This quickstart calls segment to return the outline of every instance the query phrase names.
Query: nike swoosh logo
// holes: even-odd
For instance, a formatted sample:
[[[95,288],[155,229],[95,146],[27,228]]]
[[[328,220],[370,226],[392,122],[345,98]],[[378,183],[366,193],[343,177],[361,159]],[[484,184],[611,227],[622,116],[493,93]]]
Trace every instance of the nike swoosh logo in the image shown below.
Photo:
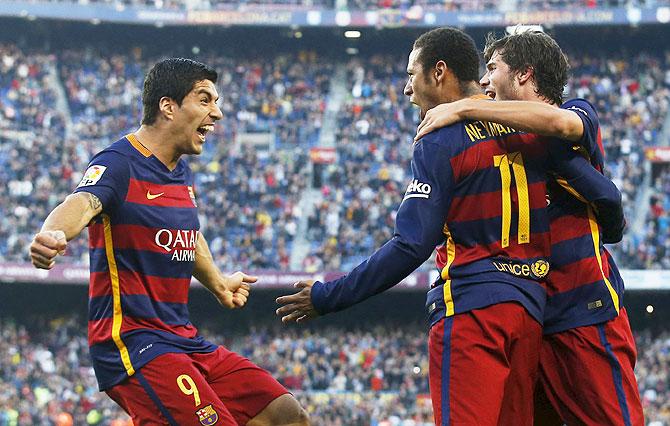
[[[157,198],[165,194],[164,193],[164,192],[159,193],[155,194],[151,194],[149,190],[148,190],[146,195],[147,199],[152,200]]]

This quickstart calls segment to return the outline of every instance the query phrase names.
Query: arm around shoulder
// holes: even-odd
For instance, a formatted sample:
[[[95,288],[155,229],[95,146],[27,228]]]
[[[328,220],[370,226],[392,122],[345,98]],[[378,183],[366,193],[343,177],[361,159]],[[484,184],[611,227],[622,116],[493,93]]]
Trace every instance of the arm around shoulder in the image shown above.
[[[476,101],[472,100],[463,105],[463,109],[460,115],[464,118],[469,119],[491,121],[511,127],[521,131],[564,139],[575,142],[580,140],[584,133],[584,125],[579,116],[575,113],[544,102],[524,101]]]
[[[521,101],[499,101],[472,99],[464,99],[452,103],[439,105],[428,111],[425,118],[419,126],[416,140],[438,128],[446,126],[462,120],[477,120],[494,122],[511,127],[517,130],[547,136],[556,137],[576,142],[580,140],[584,133],[584,125],[581,119],[575,112],[563,109],[543,102]]]

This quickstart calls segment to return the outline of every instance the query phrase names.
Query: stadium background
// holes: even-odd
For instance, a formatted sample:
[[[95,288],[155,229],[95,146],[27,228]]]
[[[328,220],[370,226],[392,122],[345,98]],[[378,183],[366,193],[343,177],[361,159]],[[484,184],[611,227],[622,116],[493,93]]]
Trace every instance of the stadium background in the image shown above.
[[[199,175],[197,185],[202,227],[218,263],[225,271],[242,270],[262,275],[246,308],[227,312],[195,283],[190,304],[192,319],[204,335],[249,357],[272,373],[296,393],[318,425],[431,425],[427,383],[426,325],[423,302],[432,271],[429,263],[393,290],[344,313],[318,319],[306,327],[283,326],[274,315],[274,297],[286,292],[297,279],[329,276],[349,270],[391,236],[395,210],[407,185],[408,159],[418,115],[402,94],[407,56],[414,38],[429,28],[448,24],[463,27],[481,45],[487,32],[518,23],[541,23],[568,53],[573,69],[566,96],[583,96],[595,103],[600,113],[609,173],[623,192],[629,226],[623,243],[612,247],[629,289],[625,298],[638,346],[637,373],[648,425],[670,425],[670,147],[670,25],[670,1],[428,0],[263,0],[247,2],[194,0],[58,1],[0,1],[0,276],[0,425],[130,425],[121,410],[97,390],[86,346],[87,236],[72,242],[57,268],[49,273],[31,268],[26,248],[48,212],[75,187],[92,153],[138,126],[142,77],[150,65],[164,56],[188,56],[214,65],[220,73],[219,90],[224,117],[201,157],[188,160]]]

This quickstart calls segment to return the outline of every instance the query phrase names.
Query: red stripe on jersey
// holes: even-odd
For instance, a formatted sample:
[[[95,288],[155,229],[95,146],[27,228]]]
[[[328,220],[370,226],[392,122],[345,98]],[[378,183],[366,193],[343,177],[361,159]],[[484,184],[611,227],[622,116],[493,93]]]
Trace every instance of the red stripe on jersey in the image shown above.
[[[458,208],[452,208],[449,215],[449,222],[459,222],[485,219],[502,216],[502,195],[500,190],[491,192],[454,197],[452,205]],[[546,197],[546,186],[545,182],[538,182],[528,185],[529,193],[529,205],[530,209],[543,208],[547,206]],[[511,188],[510,195],[513,207],[513,211],[518,211],[518,194],[516,188]]]
[[[198,237],[198,231],[192,230],[184,230],[162,229],[148,227],[137,225],[123,225],[119,224],[114,226],[112,230],[112,235],[115,249],[130,249],[154,252],[163,254],[170,253],[175,249],[184,250],[195,250]],[[156,241],[162,245],[160,247]],[[169,246],[170,250],[165,249]]]
[[[189,193],[188,187],[183,185],[162,185],[130,178],[126,200],[128,202],[147,205],[163,207],[191,208],[195,208]]]
[[[110,280],[109,271],[103,272],[91,272],[90,276],[89,287],[89,298],[111,295],[112,293],[112,288]]]
[[[88,322],[88,336],[89,346],[104,342],[112,339],[111,333],[112,329],[113,319],[110,317]]]
[[[591,231],[588,218],[586,216],[564,215],[551,221],[550,225],[552,244],[556,244],[564,241],[578,238],[587,235],[591,235]]]
[[[542,241],[542,243],[524,244],[519,244],[514,236],[510,238],[510,242],[508,247],[502,248],[500,240],[488,245],[465,246],[455,243],[455,258],[451,266],[451,268],[483,259],[500,256],[508,257],[514,259],[530,259],[546,256],[542,248],[549,246],[549,232],[544,233],[534,233],[531,237],[532,242]],[[441,270],[446,265],[447,255],[445,246],[442,246],[437,249],[436,260],[437,267]]]
[[[167,278],[141,274],[136,271],[119,271],[119,277],[121,292],[122,295],[148,295],[153,301],[173,303],[182,303],[184,304],[188,302],[188,294],[191,278]]]
[[[516,151],[523,151],[524,155],[524,161],[543,161],[546,157],[546,138],[531,134],[517,134],[506,136],[504,140],[505,144],[501,146],[501,141],[497,139],[492,139],[473,145],[457,155],[451,158],[451,164],[456,182],[473,173],[490,167],[494,167],[493,158],[496,155],[501,155]],[[482,158],[491,159],[483,162]]]
[[[563,266],[559,268],[551,269],[547,278],[547,290],[549,297],[558,293],[568,291],[581,286],[603,280],[603,276],[600,270],[596,257],[592,256]],[[606,262],[604,260],[603,265],[603,270],[606,270],[605,267]]]
[[[599,126],[598,128],[597,135],[597,144],[600,151],[603,156],[603,159],[605,159],[605,151],[602,142],[601,130]],[[602,172],[601,167],[596,167],[598,170]]]
[[[506,137],[506,146],[508,151],[523,151],[525,157],[544,160],[547,156],[548,145],[550,142],[550,138],[534,134],[524,133],[513,135]]]
[[[455,181],[457,182],[479,170],[482,170],[490,167],[494,167],[493,160],[493,156],[508,153],[505,149],[499,145],[497,140],[493,139],[478,143],[468,148],[458,155],[451,158],[451,165],[454,172]],[[490,161],[481,161],[481,157],[490,158]]]
[[[93,223],[88,226],[89,238],[89,249],[101,248],[105,248],[104,227],[102,223]]]

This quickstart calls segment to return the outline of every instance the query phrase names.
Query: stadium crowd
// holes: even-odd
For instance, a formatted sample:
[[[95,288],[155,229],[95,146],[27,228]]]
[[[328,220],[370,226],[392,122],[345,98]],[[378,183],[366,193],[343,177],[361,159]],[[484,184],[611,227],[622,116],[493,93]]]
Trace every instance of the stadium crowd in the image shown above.
[[[219,71],[224,117],[217,127],[217,133],[210,136],[203,157],[191,162],[198,179],[196,189],[202,208],[202,230],[209,239],[218,261],[243,269],[287,269],[293,240],[301,213],[296,205],[306,181],[307,147],[318,142],[328,77],[333,65],[321,64],[314,53],[296,53],[277,56],[263,64],[220,56],[207,58]],[[0,109],[3,113],[0,123],[0,160],[4,165],[1,181],[7,183],[10,202],[2,205],[0,259],[4,261],[25,261],[25,248],[46,214],[76,186],[87,163],[94,153],[118,137],[137,128],[141,107],[141,86],[144,74],[153,60],[142,60],[137,50],[128,55],[106,55],[91,49],[62,51],[58,56],[58,70],[47,65],[56,63],[53,55],[24,55],[16,46],[5,46],[0,51],[4,71],[0,79]],[[72,123],[66,133],[63,114],[55,108],[58,79],[47,79],[48,71],[60,76]],[[66,262],[87,263],[87,240],[82,236],[68,245]],[[240,138],[252,138],[256,134],[271,135],[261,140],[267,150],[240,143]],[[22,161],[30,157],[37,167],[27,169]],[[61,150],[44,149],[49,143],[61,143]]]
[[[432,424],[432,413],[429,401],[427,371],[428,363],[424,324],[408,324],[394,329],[371,325],[366,329],[348,330],[331,326],[317,330],[295,329],[265,325],[247,330],[226,331],[224,335],[214,333],[221,328],[213,326],[203,333],[215,342],[224,344],[247,357],[269,371],[298,396],[316,424],[327,426],[399,425],[416,426]],[[99,393],[90,363],[83,322],[72,316],[50,319],[41,316],[24,323],[4,316],[0,322],[0,426],[39,425],[93,425],[130,426],[129,418],[105,394]],[[639,353],[636,370],[648,426],[670,426],[670,335],[666,332],[656,336],[647,330],[635,334]]]
[[[293,244],[304,211],[297,206],[311,179],[307,147],[318,146],[334,62],[313,52],[279,53],[262,63],[242,56],[209,54],[201,59],[215,66],[220,72],[219,86],[224,117],[208,140],[203,156],[189,160],[196,172],[202,228],[218,261],[235,269],[289,269]],[[156,58],[144,58],[141,49],[131,49],[125,54],[110,54],[90,48],[60,51],[53,54],[26,51],[11,44],[0,46],[0,164],[0,181],[6,183],[8,202],[0,206],[0,261],[25,261],[29,241],[47,213],[75,187],[92,154],[121,135],[136,128],[141,109],[140,94],[143,73]],[[301,264],[304,270],[348,270],[390,238],[395,213],[408,179],[408,165],[418,116],[401,91],[405,82],[404,57],[390,54],[351,59],[346,63],[347,95],[337,116],[336,134],[337,162],[324,169],[321,178],[321,200],[307,219],[308,252]],[[644,173],[644,148],[656,144],[667,116],[670,88],[670,51],[660,55],[638,54],[631,57],[570,55],[573,71],[566,95],[590,98],[599,110],[608,171],[622,192],[630,221]],[[641,268],[667,267],[668,232],[667,227],[667,177],[655,181],[655,192],[642,233],[631,234],[613,249],[622,267]],[[87,263],[86,237],[70,242],[65,262]],[[24,159],[30,158],[35,167],[24,168]],[[60,143],[60,149],[46,149],[52,143]]]
[[[640,186],[644,176],[645,157],[644,148],[657,145],[670,108],[670,50],[658,56],[639,54],[631,58],[609,56],[607,59],[595,57],[572,57],[573,76],[568,87],[569,95],[589,99],[595,104],[599,113],[603,143],[606,154],[606,170],[622,193],[626,217],[630,220],[637,205]],[[635,234],[628,232],[622,244],[611,247],[623,267],[649,269],[668,267],[664,249],[668,234],[651,236],[650,231],[655,232],[652,214],[647,214],[644,232]],[[656,199],[668,188],[659,184]]]
[[[309,222],[312,250],[306,260],[308,264],[328,269],[350,269],[391,237],[394,215],[408,178],[409,150],[418,115],[402,93],[404,64],[399,57],[371,56],[365,63],[355,58],[348,63],[348,75],[352,76],[348,96],[338,118],[337,146],[338,162],[327,170],[322,201]],[[670,51],[661,56],[639,54],[631,59],[616,57],[571,56],[572,74],[565,97],[581,97],[591,100],[598,109],[607,162],[606,170],[622,192],[626,216],[630,219],[633,215],[644,173],[645,147],[656,145],[669,111],[670,100]],[[669,193],[661,178],[654,199],[662,200],[650,209],[644,233],[627,235],[623,243],[612,248],[624,268],[667,268],[668,226],[658,229],[653,215],[659,216],[661,225],[666,224],[665,216],[658,212]]]
[[[654,181],[652,187],[652,193],[649,204],[649,209],[646,214],[644,227],[641,233],[637,235],[633,235],[622,243],[622,248],[618,255],[623,257],[623,264],[633,268],[646,269],[650,268],[659,269],[670,269],[670,168],[666,167]]]
[[[407,10],[415,6],[452,11],[509,11],[513,10],[524,11],[563,9],[578,7],[586,9],[621,7],[644,7],[665,6],[670,4],[669,0],[581,0],[577,1],[561,0],[524,0],[501,3],[491,0],[65,0],[64,0],[50,0],[54,1],[77,3],[87,5],[92,3],[122,7],[130,6],[163,10],[211,10],[234,9],[243,10],[250,7],[258,7],[282,9],[290,8],[301,9],[315,8],[345,10],[365,10],[392,9]]]
[[[389,239],[394,223],[395,213],[407,183],[409,162],[411,158],[412,136],[417,124],[417,114],[402,92],[405,81],[405,64],[399,58],[388,55],[377,55],[364,62],[354,58],[347,65],[347,74],[350,78],[347,97],[338,115],[335,139],[338,161],[326,169],[323,174],[322,201],[316,208],[308,223],[312,251],[307,260],[314,258],[324,260],[320,267],[326,270],[349,270]]]
[[[430,424],[433,417],[426,399],[428,393],[427,370],[428,364],[423,333],[418,333],[418,326],[404,330],[360,330],[343,333],[343,329],[331,328],[325,331],[290,331],[277,327],[254,328],[244,335],[221,335],[205,332],[214,342],[227,344],[229,348],[248,357],[269,371],[298,396],[319,425],[396,425],[403,420],[414,421],[413,425]],[[84,324],[72,317],[48,320],[42,317],[33,319],[30,324],[23,324],[7,318],[0,319],[0,426],[36,425],[129,425],[127,416],[104,393],[99,393],[89,359]]]

